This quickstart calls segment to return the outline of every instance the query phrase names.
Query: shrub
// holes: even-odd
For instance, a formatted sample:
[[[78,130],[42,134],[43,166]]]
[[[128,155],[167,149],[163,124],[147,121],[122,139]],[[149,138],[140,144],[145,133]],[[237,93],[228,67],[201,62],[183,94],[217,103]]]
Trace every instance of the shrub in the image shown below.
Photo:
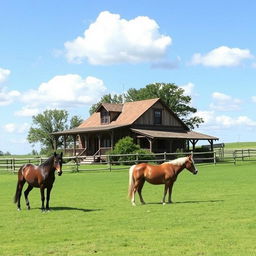
[[[138,159],[139,161],[144,160],[149,160],[154,159],[154,155],[146,150],[140,148],[140,146],[134,143],[133,144],[133,139],[128,136],[121,139],[116,143],[114,149],[108,153],[111,157],[111,161],[117,162],[120,164],[127,164],[129,165],[137,160],[137,156],[135,155],[121,156],[115,156],[113,155],[132,154],[137,154],[138,152]]]

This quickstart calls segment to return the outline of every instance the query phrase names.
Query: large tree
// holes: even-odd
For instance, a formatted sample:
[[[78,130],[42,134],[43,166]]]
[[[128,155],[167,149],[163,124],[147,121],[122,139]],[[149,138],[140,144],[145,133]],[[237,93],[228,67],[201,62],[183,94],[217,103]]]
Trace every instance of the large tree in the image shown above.
[[[27,138],[29,142],[33,144],[36,143],[40,143],[42,147],[41,151],[45,153],[50,151],[54,149],[54,138],[52,133],[65,130],[65,129],[69,129],[73,128],[77,126],[82,122],[81,118],[77,116],[73,116],[70,121],[70,124],[68,124],[68,112],[65,110],[59,110],[53,109],[55,110],[47,110],[37,115],[32,117],[32,126],[29,131]],[[62,138],[57,143],[57,147],[63,144]]]
[[[172,111],[176,113],[183,122],[191,129],[193,129],[203,123],[203,119],[195,115],[197,109],[191,106],[191,100],[192,100],[191,96],[185,95],[185,90],[173,83],[154,83],[145,86],[144,88],[138,89],[132,88],[127,91],[124,95],[117,95],[111,96],[110,94],[103,96],[99,102],[91,107],[90,114],[92,114],[100,103],[120,103],[134,101],[149,99],[154,98],[160,98]]]

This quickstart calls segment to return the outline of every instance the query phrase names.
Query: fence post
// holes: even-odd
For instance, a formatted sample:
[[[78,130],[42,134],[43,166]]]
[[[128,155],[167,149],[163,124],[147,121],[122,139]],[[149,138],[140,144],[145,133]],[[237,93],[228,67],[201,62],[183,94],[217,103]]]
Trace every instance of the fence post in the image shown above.
[[[164,162],[166,162],[166,152],[164,152]]]
[[[139,162],[139,153],[137,151],[136,156],[136,164],[140,163]]]
[[[216,164],[216,151],[212,152],[214,153],[214,160],[213,158],[214,161],[215,166]]]
[[[107,155],[107,161],[109,166],[109,170],[111,173],[111,156],[109,155]]]
[[[77,155],[75,160],[76,166],[76,172],[79,172],[79,165],[78,158]]]
[[[236,151],[233,151],[234,166],[235,164],[236,166]]]
[[[12,158],[12,171],[15,172],[15,160],[16,159]]]

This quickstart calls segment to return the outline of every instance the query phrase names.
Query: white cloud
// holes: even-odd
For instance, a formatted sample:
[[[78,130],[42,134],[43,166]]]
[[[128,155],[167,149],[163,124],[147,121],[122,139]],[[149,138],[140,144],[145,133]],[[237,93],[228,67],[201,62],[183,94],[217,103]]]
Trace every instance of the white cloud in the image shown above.
[[[23,107],[21,110],[20,110],[14,113],[16,116],[29,117],[36,115],[39,113],[39,109],[37,108],[32,108],[28,106]]]
[[[3,126],[4,130],[8,133],[24,133],[29,130],[30,125],[28,123],[18,124],[13,123],[9,123]]]
[[[204,122],[201,126],[201,128],[207,128],[211,130],[227,129],[231,129],[233,128],[237,129],[241,127],[244,129],[248,129],[256,127],[256,121],[253,120],[247,116],[245,116],[241,115],[236,117],[232,117],[228,115],[219,115],[214,111],[198,111],[195,115],[200,117],[203,118]]]
[[[24,113],[29,111],[28,110],[32,111],[31,108],[35,111],[37,106],[60,107],[66,107],[82,105],[89,105],[97,102],[100,98],[107,90],[102,80],[91,76],[84,78],[76,74],[68,74],[66,75],[61,75],[53,77],[52,79],[39,85],[38,89],[28,91],[22,94],[22,101],[28,104],[28,106],[22,110],[17,113]]]
[[[0,106],[5,106],[11,104],[14,100],[15,98],[20,96],[20,92],[16,91],[17,90],[8,91],[6,87],[2,88],[0,88]]]
[[[228,95],[218,92],[214,92],[212,95],[213,101],[214,102],[210,104],[210,108],[215,110],[222,111],[230,111],[239,110],[242,102],[240,99],[234,98],[232,96]]]
[[[159,33],[159,26],[156,21],[145,16],[139,16],[130,20],[121,19],[120,15],[105,11],[100,13],[95,22],[90,25],[88,29],[84,31],[84,34],[71,41],[65,42],[66,56],[69,62],[81,63],[85,58],[90,63],[94,65],[107,65],[119,63],[135,63],[147,61],[155,61],[160,59],[166,54],[167,48],[171,43],[171,37],[163,35]]]
[[[6,69],[0,68],[0,84],[6,81],[11,72],[10,70]]]
[[[190,83],[180,86],[184,91],[184,94],[187,95],[191,96],[193,93],[193,92],[195,85],[193,83],[189,82]]]
[[[197,53],[193,55],[191,63],[194,65],[196,65],[200,64],[205,66],[216,67],[223,67],[221,66],[228,67],[237,66],[241,65],[242,61],[244,60],[253,58],[253,56],[248,49],[232,48],[226,46],[222,46],[217,48],[216,48],[204,55],[200,54],[202,53]]]
[[[223,115],[221,116],[217,116],[216,119],[216,123],[225,127],[245,126],[250,127],[256,127],[256,121],[254,121],[248,117],[246,116],[239,116],[235,118],[230,117],[230,116]]]
[[[251,98],[254,103],[256,103],[256,96],[252,96]]]

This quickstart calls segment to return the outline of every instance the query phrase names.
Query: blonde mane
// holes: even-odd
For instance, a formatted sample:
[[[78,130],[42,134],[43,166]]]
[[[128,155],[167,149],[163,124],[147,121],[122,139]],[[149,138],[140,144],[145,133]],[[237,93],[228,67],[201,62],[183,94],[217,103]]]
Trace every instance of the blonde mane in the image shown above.
[[[188,157],[181,157],[179,158],[178,158],[174,160],[167,162],[169,163],[181,166],[181,165],[185,164],[185,163],[188,159]]]

